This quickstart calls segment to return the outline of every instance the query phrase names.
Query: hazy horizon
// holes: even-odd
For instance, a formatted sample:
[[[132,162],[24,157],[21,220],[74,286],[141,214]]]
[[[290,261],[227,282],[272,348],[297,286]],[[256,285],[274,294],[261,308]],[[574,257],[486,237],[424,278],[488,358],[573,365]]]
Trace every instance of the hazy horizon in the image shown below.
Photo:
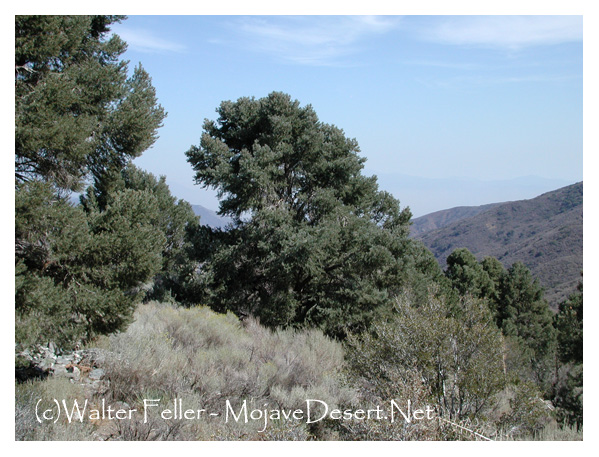
[[[389,182],[382,176],[377,175],[380,189],[387,191],[400,200],[400,207],[410,207],[413,219],[439,211],[457,207],[474,206],[530,199],[537,197],[544,193],[556,190],[582,181],[575,181],[555,180],[532,176],[516,178],[511,180],[486,181],[469,178],[426,178],[410,176],[402,176],[405,180]],[[198,203],[179,196],[180,194],[193,193],[196,189],[184,189],[175,184],[171,191],[174,195],[187,201],[194,206],[200,206],[213,212],[218,213],[218,200],[215,198],[209,202],[211,206],[202,203]],[[372,175],[366,171],[366,175]]]

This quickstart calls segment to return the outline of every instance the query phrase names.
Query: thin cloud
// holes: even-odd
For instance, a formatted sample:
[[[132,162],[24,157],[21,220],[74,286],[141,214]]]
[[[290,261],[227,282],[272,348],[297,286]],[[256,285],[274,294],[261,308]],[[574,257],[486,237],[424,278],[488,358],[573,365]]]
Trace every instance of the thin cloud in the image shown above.
[[[417,34],[424,40],[454,45],[468,45],[486,47],[517,49],[532,46],[558,44],[562,43],[582,41],[582,16],[467,16],[459,17],[444,18],[422,28]]]
[[[426,79],[421,77],[416,79],[417,82],[428,87],[455,89],[461,88],[466,89],[475,87],[510,84],[533,83],[561,83],[576,80],[581,76],[569,74],[559,75],[537,74],[529,74],[531,75],[513,76],[468,75],[449,78],[430,78]]]
[[[469,63],[451,62],[447,61],[421,60],[413,60],[411,61],[403,61],[404,65],[414,66],[429,67],[443,68],[463,70],[471,70],[480,68],[481,64]]]
[[[130,28],[122,26],[118,28],[117,33],[123,40],[127,42],[129,48],[138,52],[151,53],[169,53],[167,52],[183,53],[186,51],[186,47],[178,43],[164,39],[153,34],[153,32],[147,30],[136,28]]]
[[[245,46],[252,50],[268,54],[280,60],[307,65],[335,65],[348,63],[347,57],[355,54],[365,46],[364,41],[370,37],[388,32],[397,26],[398,19],[393,17],[359,16],[293,16],[295,17],[244,18],[233,25]]]

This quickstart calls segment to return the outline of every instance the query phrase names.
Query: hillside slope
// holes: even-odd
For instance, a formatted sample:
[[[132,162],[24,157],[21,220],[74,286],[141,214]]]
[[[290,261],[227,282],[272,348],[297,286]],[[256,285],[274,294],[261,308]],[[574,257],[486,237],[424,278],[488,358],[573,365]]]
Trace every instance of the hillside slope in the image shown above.
[[[581,182],[539,196],[534,199],[503,203],[482,211],[471,217],[463,218],[437,229],[414,235],[430,249],[444,269],[447,256],[456,248],[466,247],[480,259],[488,255],[496,257],[507,267],[517,261],[523,262],[546,289],[546,296],[553,309],[576,288],[583,266],[583,184]]]
[[[232,221],[228,218],[220,216],[214,211],[204,207],[200,205],[191,205],[194,212],[197,216],[200,216],[200,223],[214,228],[223,228]]]
[[[500,205],[504,203],[493,203],[491,204],[476,206],[462,206],[434,212],[414,219],[412,220],[411,233],[412,236],[416,237],[430,231],[442,228],[454,222],[471,217]]]

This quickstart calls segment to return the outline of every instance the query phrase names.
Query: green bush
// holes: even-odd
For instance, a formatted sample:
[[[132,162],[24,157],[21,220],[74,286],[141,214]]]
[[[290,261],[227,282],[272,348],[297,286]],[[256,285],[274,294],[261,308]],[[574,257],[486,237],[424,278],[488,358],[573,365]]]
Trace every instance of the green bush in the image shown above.
[[[551,412],[552,408],[543,400],[540,392],[535,384],[531,382],[524,382],[515,385],[511,385],[506,391],[510,407],[508,412],[502,415],[498,424],[499,429],[502,430],[503,435],[510,439],[520,439],[537,435],[549,424],[554,420]]]
[[[440,413],[451,420],[473,419],[481,415],[493,395],[501,389],[505,382],[502,359],[502,338],[484,302],[468,298],[463,299],[460,304],[462,316],[458,318],[451,315],[443,300],[432,295],[427,302],[418,307],[413,306],[409,295],[405,294],[397,300],[396,313],[388,321],[375,323],[370,332],[358,338],[351,337],[350,365],[356,374],[370,381],[378,395],[389,396],[396,392],[398,375],[404,383],[414,371],[418,373]]]
[[[370,332],[349,338],[348,362],[349,376],[352,381],[362,386],[361,394],[375,403],[395,398],[409,399],[415,404],[427,404],[433,406],[438,417],[459,424],[484,419],[485,412],[490,409],[494,395],[503,388],[505,381],[502,357],[502,336],[484,302],[468,298],[460,300],[460,317],[453,316],[442,299],[431,294],[425,303],[415,307],[409,294],[404,294],[397,301],[394,315],[385,320],[374,323]],[[417,430],[413,424],[401,432],[384,435],[382,439],[455,439],[451,426],[428,422],[429,428],[425,430]]]

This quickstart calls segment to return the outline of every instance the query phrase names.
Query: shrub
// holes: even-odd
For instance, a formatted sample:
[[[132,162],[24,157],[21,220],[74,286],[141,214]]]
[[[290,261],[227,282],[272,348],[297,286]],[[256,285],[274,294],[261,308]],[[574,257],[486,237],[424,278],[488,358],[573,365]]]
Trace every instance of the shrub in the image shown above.
[[[524,382],[516,385],[511,385],[507,390],[510,408],[506,414],[502,415],[498,424],[499,427],[507,438],[514,439],[534,436],[538,434],[549,424],[553,421],[551,410],[552,409],[543,399],[536,385],[530,382]]]
[[[69,423],[63,416],[55,423],[51,421],[38,422],[35,415],[36,404],[41,412],[54,406],[53,399],[64,400],[71,405],[74,399],[80,402],[84,401],[83,391],[81,386],[71,383],[67,378],[55,378],[51,377],[45,380],[38,380],[20,384],[15,383],[15,440],[37,441],[48,440],[86,440],[93,439],[95,427],[87,421],[81,422],[76,421]],[[38,400],[42,401],[37,405]]]
[[[459,316],[451,315],[442,299],[431,294],[425,303],[415,307],[409,294],[405,294],[397,299],[395,314],[387,320],[376,322],[368,333],[357,337],[352,335],[348,341],[349,348],[348,353],[349,378],[362,386],[361,394],[375,403],[395,398],[419,404],[425,403],[435,407],[437,416],[454,423],[471,422],[481,419],[496,393],[501,390],[505,382],[502,361],[502,338],[484,302],[468,298],[461,299]],[[417,429],[422,426],[412,424],[399,432],[395,430],[385,430],[381,439],[451,439],[455,438],[451,427],[429,421],[427,429]],[[374,436],[380,431],[370,429],[366,432],[360,432],[358,436]]]
[[[343,364],[343,351],[341,345],[325,337],[320,331],[272,330],[265,328],[252,318],[242,322],[232,314],[217,314],[205,307],[179,308],[162,304],[151,303],[139,307],[135,321],[126,332],[110,338],[112,356],[106,361],[106,374],[110,381],[109,399],[139,406],[144,398],[161,399],[161,406],[178,398],[191,408],[202,408],[208,411],[224,411],[227,399],[237,410],[245,399],[249,410],[254,408],[285,409],[305,408],[305,399],[316,398],[326,402],[332,407],[353,401],[354,394],[350,389],[341,386],[339,377]],[[246,424],[234,422],[224,423],[224,418],[188,421],[181,425],[156,420],[153,434],[147,435],[147,424],[121,424],[115,435],[125,439],[142,436],[149,439],[307,439],[326,432],[297,421],[272,423],[261,433],[264,424],[258,421],[251,421]]]

